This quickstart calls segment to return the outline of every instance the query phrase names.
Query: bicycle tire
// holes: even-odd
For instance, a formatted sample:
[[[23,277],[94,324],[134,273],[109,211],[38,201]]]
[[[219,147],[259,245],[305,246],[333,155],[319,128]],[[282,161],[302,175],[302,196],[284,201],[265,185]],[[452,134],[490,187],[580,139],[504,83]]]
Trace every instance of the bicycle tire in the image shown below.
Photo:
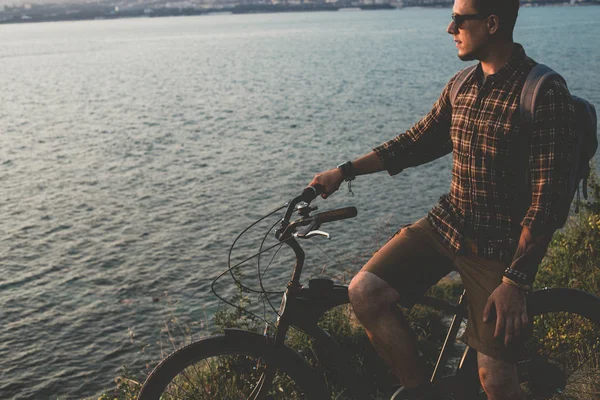
[[[528,399],[539,400],[600,400],[600,299],[587,293],[571,289],[547,289],[534,293],[531,297],[529,305],[530,310],[531,338],[526,345],[531,356],[528,375],[523,387]]]
[[[148,376],[139,394],[138,400],[204,399],[217,400],[236,400],[247,399],[259,380],[265,365],[278,370],[266,399],[326,399],[326,391],[324,385],[313,370],[306,364],[302,358],[287,347],[268,344],[263,336],[249,331],[237,331],[232,334],[217,335],[197,341],[179,349],[160,362]]]

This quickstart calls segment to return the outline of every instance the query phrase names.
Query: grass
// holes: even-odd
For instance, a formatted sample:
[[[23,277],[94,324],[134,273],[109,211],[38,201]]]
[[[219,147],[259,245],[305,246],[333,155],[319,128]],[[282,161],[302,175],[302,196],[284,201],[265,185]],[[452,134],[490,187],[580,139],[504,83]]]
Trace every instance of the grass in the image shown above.
[[[555,234],[546,256],[542,262],[536,280],[536,288],[551,287],[573,287],[600,296],[600,186],[597,176],[593,175],[590,181],[590,200],[582,205],[582,213],[570,216],[567,226]],[[600,347],[598,331],[582,321],[572,317],[567,318],[560,314],[538,318],[534,323],[534,331],[537,339],[534,343],[542,356],[548,356],[553,361],[568,366],[577,365],[567,384],[571,398],[582,400],[600,399],[600,384],[598,374],[600,367]],[[349,304],[332,310],[324,316],[320,323],[344,349],[356,355],[351,361],[352,368],[373,384],[369,389],[374,396],[383,396],[379,389],[393,385],[396,381],[376,355],[363,330],[356,320]],[[440,313],[423,306],[416,306],[406,311],[408,320],[416,333],[424,359],[431,365],[434,361],[446,333],[446,326]],[[195,379],[202,380],[204,387],[214,386],[211,393],[241,384],[240,380],[226,379],[214,371],[235,371],[240,375],[252,377],[251,373],[239,373],[246,367],[240,360],[229,359],[219,367],[205,365]],[[122,374],[115,379],[115,387],[101,396],[99,400],[135,400],[145,373],[136,373],[124,368]],[[235,310],[221,310],[214,315],[215,324],[218,328],[235,327],[260,331],[260,325],[257,320]],[[306,358],[309,363],[317,364],[311,340],[301,332],[290,330],[287,344]],[[174,315],[162,331],[167,335],[168,348],[178,347],[178,340],[189,341],[191,337],[190,327],[182,327]],[[432,295],[455,302],[462,290],[461,285],[454,281],[446,279],[430,290]],[[333,399],[344,399],[344,389],[338,381],[336,371],[326,371],[325,376]],[[276,398],[292,398],[286,391],[290,383],[281,380]],[[245,307],[249,299],[241,295],[236,301]],[[552,373],[550,369],[542,379],[551,379]],[[540,389],[528,387],[528,391]],[[235,374],[225,374],[230,377]]]

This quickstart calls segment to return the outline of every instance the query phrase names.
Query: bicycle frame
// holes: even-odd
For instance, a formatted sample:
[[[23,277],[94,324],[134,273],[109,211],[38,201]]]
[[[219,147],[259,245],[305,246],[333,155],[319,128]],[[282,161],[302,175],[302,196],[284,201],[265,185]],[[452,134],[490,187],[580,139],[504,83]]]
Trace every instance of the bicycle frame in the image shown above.
[[[345,352],[327,332],[318,326],[318,321],[328,311],[338,306],[349,303],[348,290],[348,285],[336,285],[331,279],[312,279],[307,288],[299,284],[305,257],[304,252],[295,238],[290,236],[281,241],[291,247],[296,256],[296,262],[293,273],[282,299],[275,337],[275,345],[283,345],[290,326],[298,329],[314,339],[316,343],[314,350],[317,357],[324,365],[331,366],[341,373],[346,385],[357,398],[368,398],[369,394],[365,392],[365,385],[361,384],[361,379],[349,366],[349,357]],[[467,301],[464,291],[457,305],[442,300],[430,297],[423,297],[418,303],[443,311],[453,316],[449,329],[431,378],[432,383],[438,378],[442,368],[448,357],[450,345],[456,340],[461,323],[467,314]],[[463,377],[475,377],[473,381],[476,385],[478,381],[476,377],[476,355],[474,351],[467,347],[457,369],[457,375]]]
[[[349,357],[328,333],[318,326],[318,321],[329,309],[349,303],[348,290],[347,285],[335,285],[331,279],[312,279],[307,288],[299,284],[305,257],[303,250],[292,234],[293,229],[284,229],[283,234],[279,236],[280,241],[290,246],[296,256],[296,263],[282,300],[275,336],[275,345],[283,345],[290,326],[300,330],[315,339],[316,344],[314,349],[318,359],[324,364],[332,367],[339,371],[347,387],[355,397],[360,399],[369,398],[369,394],[365,392],[366,385],[361,384],[362,379],[349,367]],[[528,311],[529,315],[537,315],[545,311],[561,310],[575,312],[600,325],[600,314],[594,311],[600,309],[600,299],[588,293],[574,289],[562,288],[547,288],[530,293],[527,297]],[[453,316],[448,332],[430,380],[435,383],[439,378],[440,372],[449,355],[449,347],[456,340],[461,322],[467,315],[467,300],[464,290],[456,306],[443,300],[424,296],[416,303],[429,306]],[[459,398],[466,400],[477,399],[479,390],[479,380],[477,372],[477,354],[475,350],[467,347],[464,352],[455,375],[457,389],[461,391]],[[546,363],[534,355],[525,353],[517,366],[520,381],[525,381]],[[261,390],[257,390],[251,398],[258,399],[263,391],[270,383],[268,372],[261,382]],[[294,223],[285,227],[294,227]],[[551,390],[561,390],[558,387]]]
[[[252,330],[225,329],[224,333],[192,343],[177,350],[162,361],[149,375],[141,389],[140,398],[155,400],[171,386],[171,382],[179,391],[178,377],[183,377],[188,383],[195,384],[184,374],[188,367],[209,358],[232,355],[250,356],[256,364],[256,372],[263,371],[258,379],[242,380],[246,388],[239,387],[243,392],[253,391],[248,398],[252,400],[265,399],[271,394],[285,389],[288,385],[272,387],[278,370],[297,384],[296,392],[315,400],[324,400],[330,398],[322,371],[311,367],[305,358],[286,345],[286,336],[291,326],[304,332],[315,341],[312,350],[321,363],[336,370],[348,390],[345,394],[362,399],[370,398],[370,384],[350,367],[351,358],[327,332],[318,326],[319,321],[327,311],[349,303],[348,286],[337,285],[330,279],[312,279],[307,286],[301,286],[300,281],[304,260],[304,252],[296,239],[329,235],[318,229],[322,223],[335,221],[356,216],[356,209],[352,207],[308,215],[317,208],[302,204],[296,209],[301,218],[291,223],[289,221],[296,205],[301,201],[309,203],[320,191],[310,187],[290,203],[276,235],[280,242],[291,247],[296,256],[296,263],[282,300],[274,334],[265,329],[264,336]],[[430,380],[440,383],[440,388],[464,400],[480,399],[480,388],[477,370],[477,352],[467,347],[454,375],[449,379],[439,379],[440,372],[449,355],[450,348],[457,336],[460,325],[467,314],[466,298],[464,290],[457,304],[430,297],[421,297],[417,303],[440,310],[453,317]],[[560,341],[563,336],[554,334],[561,326],[552,323],[552,317],[548,317],[549,326],[543,323],[546,315],[556,313],[577,316],[584,326],[591,324],[592,329],[600,329],[600,298],[581,290],[566,288],[545,288],[526,295],[530,322],[537,317],[543,340],[547,330]],[[549,394],[561,394],[567,386],[567,378],[575,376],[575,393],[578,393],[579,376],[571,374],[588,361],[596,358],[583,357],[583,362],[570,371],[569,359],[556,361],[542,349],[524,344],[516,365],[519,382],[526,384],[528,392],[537,399],[548,398]],[[594,355],[600,331],[591,332],[590,341],[582,353]],[[532,329],[526,334],[525,341],[537,339]],[[242,263],[229,268],[213,281],[213,292],[216,280]],[[262,294],[268,295],[273,293],[265,291],[261,281]],[[254,291],[235,280],[239,285],[249,291]],[[226,368],[224,374],[237,373]],[[598,367],[591,366],[597,377]],[[552,341],[550,351],[556,347]],[[208,388],[208,395],[215,394]],[[386,377],[385,386],[390,383]]]

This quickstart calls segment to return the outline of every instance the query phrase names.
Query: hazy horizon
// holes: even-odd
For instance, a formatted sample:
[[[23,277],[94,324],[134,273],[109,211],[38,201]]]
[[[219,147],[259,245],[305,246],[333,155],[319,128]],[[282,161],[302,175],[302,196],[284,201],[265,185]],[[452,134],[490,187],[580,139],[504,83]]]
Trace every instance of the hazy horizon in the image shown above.
[[[122,3],[129,0],[119,0],[118,1],[112,0],[56,0],[0,0],[0,6],[22,6],[28,4],[34,4],[38,5],[42,4],[46,5],[55,4],[71,4],[94,3]],[[133,2],[137,2],[137,0],[130,0],[129,1]],[[177,2],[180,0],[176,0],[172,2]]]

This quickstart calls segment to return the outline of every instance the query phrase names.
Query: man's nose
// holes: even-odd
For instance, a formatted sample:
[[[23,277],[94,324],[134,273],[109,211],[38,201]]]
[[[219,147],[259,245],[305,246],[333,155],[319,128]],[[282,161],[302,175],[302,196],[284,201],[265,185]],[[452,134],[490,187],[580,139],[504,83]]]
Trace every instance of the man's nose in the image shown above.
[[[446,30],[448,34],[453,34],[457,33],[458,30],[456,24],[453,20],[451,20]]]

